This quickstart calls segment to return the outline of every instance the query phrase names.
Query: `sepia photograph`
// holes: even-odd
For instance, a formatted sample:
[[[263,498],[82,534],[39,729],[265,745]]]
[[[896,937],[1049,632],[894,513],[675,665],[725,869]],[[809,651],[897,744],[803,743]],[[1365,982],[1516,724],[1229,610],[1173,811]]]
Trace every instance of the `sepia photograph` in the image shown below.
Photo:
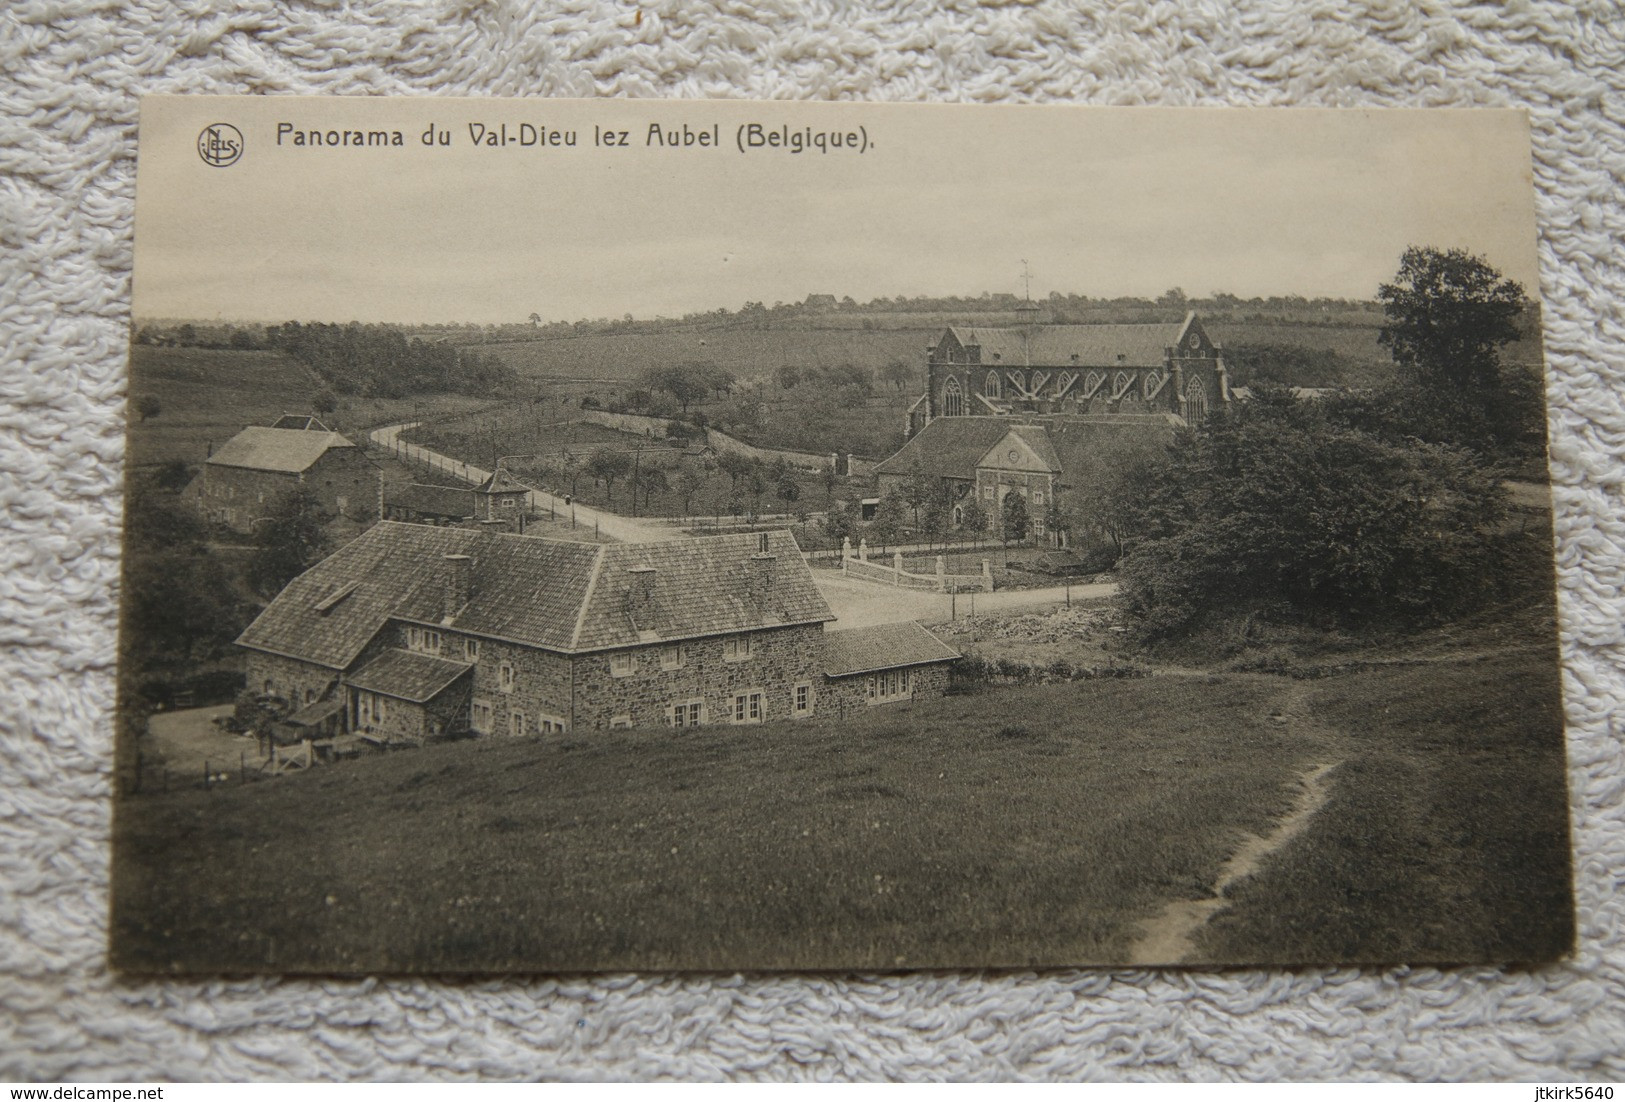
[[[815,103],[155,96],[142,101],[137,171],[113,821],[111,965],[133,974],[856,970],[1541,962],[1569,956],[1575,933],[1530,131],[1522,111],[1109,108]]]

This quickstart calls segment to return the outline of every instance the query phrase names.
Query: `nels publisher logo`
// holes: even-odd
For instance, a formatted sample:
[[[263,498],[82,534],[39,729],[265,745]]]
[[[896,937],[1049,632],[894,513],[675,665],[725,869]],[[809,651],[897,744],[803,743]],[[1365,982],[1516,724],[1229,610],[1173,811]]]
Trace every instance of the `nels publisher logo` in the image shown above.
[[[245,142],[240,131],[231,124],[215,123],[205,127],[199,135],[197,142],[198,153],[205,163],[215,167],[225,167],[234,163],[242,156]]]

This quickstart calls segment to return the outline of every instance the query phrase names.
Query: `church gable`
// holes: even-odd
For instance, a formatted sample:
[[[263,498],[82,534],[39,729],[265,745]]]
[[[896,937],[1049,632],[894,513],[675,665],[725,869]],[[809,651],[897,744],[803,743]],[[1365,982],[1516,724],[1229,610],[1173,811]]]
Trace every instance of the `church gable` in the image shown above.
[[[1060,471],[1059,460],[1043,429],[1035,426],[1018,426],[1013,428],[979,459],[976,465],[978,469],[1052,474]]]

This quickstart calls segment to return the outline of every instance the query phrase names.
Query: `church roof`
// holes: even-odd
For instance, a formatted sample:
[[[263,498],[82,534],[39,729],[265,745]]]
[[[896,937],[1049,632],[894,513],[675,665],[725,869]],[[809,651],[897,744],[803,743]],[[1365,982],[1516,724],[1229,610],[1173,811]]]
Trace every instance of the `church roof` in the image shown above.
[[[1037,325],[1025,328],[949,327],[957,342],[964,347],[980,346],[980,366],[1111,367],[1159,367],[1166,361],[1167,349],[1178,345],[1192,318],[1188,317],[1180,323],[1060,325]]]
[[[824,638],[824,672],[832,678],[911,666],[957,660],[961,655],[917,622],[906,621],[853,630],[828,632]]]
[[[340,448],[355,448],[353,443],[337,433],[300,429],[251,426],[244,429],[206,459],[206,465],[243,468],[286,473],[300,473],[312,466],[330,450]]]
[[[789,532],[746,533],[644,544],[595,545],[514,535],[384,521],[291,581],[237,640],[240,645],[339,669],[348,667],[389,620],[423,623],[554,651],[570,653],[799,623],[820,623],[834,618]],[[468,555],[467,603],[449,618],[444,615],[449,555]],[[635,568],[650,569],[647,600],[634,602]],[[759,588],[751,583],[751,571],[765,569],[772,578]],[[753,563],[766,539],[767,559]]]
[[[908,440],[897,453],[877,465],[875,474],[908,475],[917,459],[925,474],[935,477],[974,479],[976,463],[1012,428],[1009,418],[987,416],[938,417]]]

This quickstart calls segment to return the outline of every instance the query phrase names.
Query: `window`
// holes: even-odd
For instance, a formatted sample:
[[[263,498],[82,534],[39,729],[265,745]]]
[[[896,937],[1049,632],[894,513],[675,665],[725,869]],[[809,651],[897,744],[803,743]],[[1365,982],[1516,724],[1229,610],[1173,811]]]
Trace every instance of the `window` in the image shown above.
[[[627,714],[611,717],[609,725],[611,730],[628,729],[632,727],[631,717]]]
[[[313,703],[316,699],[316,694],[314,690],[306,688],[303,692],[303,703],[307,705]]]
[[[492,708],[488,701],[477,698],[471,701],[470,716],[470,726],[473,731],[484,734],[490,733],[492,729]]]
[[[1033,490],[1033,501],[1034,505],[1042,505],[1044,501],[1044,495],[1042,490]]]
[[[666,710],[668,726],[675,728],[696,727],[705,724],[705,710],[703,701],[696,699],[692,700],[676,702],[668,706]]]
[[[439,631],[409,625],[406,630],[407,640],[407,649],[414,652],[432,655],[440,654],[442,646],[442,637]]]
[[[805,718],[813,715],[813,690],[811,682],[799,682],[792,688],[792,718]]]
[[[995,499],[995,488],[992,486],[988,486],[984,488],[983,494],[984,498],[991,501]]]
[[[636,654],[631,652],[620,652],[611,654],[610,659],[610,672],[613,677],[624,677],[629,676],[636,672]]]
[[[372,692],[360,691],[357,697],[357,725],[364,729],[369,729],[377,724],[381,724],[385,716],[385,698]]]
[[[515,506],[515,499],[508,497],[504,497],[499,500],[499,505],[501,508],[510,509]]]
[[[1000,397],[1000,381],[997,372],[993,371],[989,371],[985,377],[984,384],[984,393],[987,397],[996,398]]]
[[[465,638],[463,641],[463,648],[464,656],[466,661],[472,663],[478,661],[480,644],[478,640]]]
[[[499,692],[510,693],[514,690],[516,683],[516,675],[514,667],[508,661],[500,664],[498,684]]]
[[[734,695],[731,723],[740,724],[759,724],[763,718],[763,694],[759,689]]]
[[[546,734],[565,733],[568,727],[562,718],[542,715],[537,717],[536,728],[539,733]]]
[[[942,389],[942,416],[960,416],[964,414],[964,400],[962,391],[956,378],[950,376]]]
[[[682,668],[684,661],[683,648],[679,645],[670,645],[662,648],[660,652],[660,665],[663,670],[674,670]]]
[[[912,672],[908,670],[891,670],[870,675],[867,680],[867,696],[869,705],[879,704],[908,698],[912,692]]]
[[[735,662],[749,659],[751,655],[751,640],[749,635],[738,635],[725,638],[723,644],[723,656],[725,661]]]
[[[509,713],[509,734],[516,737],[526,734],[526,718],[525,713],[516,710]]]

